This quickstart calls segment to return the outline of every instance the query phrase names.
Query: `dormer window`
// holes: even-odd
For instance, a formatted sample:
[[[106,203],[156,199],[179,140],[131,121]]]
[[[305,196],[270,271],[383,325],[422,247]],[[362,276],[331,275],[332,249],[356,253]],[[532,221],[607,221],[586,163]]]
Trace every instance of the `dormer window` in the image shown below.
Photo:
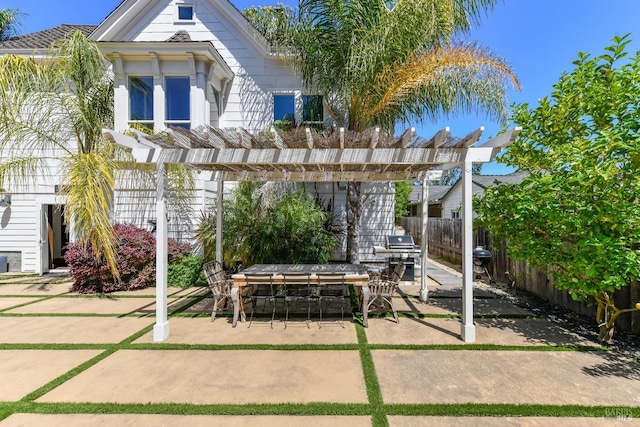
[[[194,7],[193,3],[176,3],[176,17],[178,22],[192,22],[194,18]]]

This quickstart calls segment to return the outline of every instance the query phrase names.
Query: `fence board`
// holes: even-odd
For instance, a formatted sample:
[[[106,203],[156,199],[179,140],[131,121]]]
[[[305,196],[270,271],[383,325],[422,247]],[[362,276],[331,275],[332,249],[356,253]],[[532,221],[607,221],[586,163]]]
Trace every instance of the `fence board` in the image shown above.
[[[474,247],[482,246],[491,251],[493,255],[489,270],[491,274],[497,281],[511,283],[510,275],[514,280],[516,289],[523,289],[530,293],[544,298],[554,303],[578,313],[593,317],[595,326],[595,306],[585,301],[574,301],[566,291],[558,290],[554,285],[552,276],[543,268],[531,268],[528,262],[511,259],[503,246],[492,242],[489,232],[482,228],[475,228],[473,237]],[[428,245],[430,257],[440,258],[458,265],[462,265],[462,223],[461,219],[437,218],[429,218],[428,225]],[[636,302],[640,302],[640,282],[636,281],[614,293],[614,299],[619,308],[632,308]],[[640,333],[640,312],[634,312],[630,314],[624,314],[618,318],[617,328],[636,334]],[[416,243],[420,245],[422,221],[420,217],[403,218],[402,224],[408,234],[413,236]]]

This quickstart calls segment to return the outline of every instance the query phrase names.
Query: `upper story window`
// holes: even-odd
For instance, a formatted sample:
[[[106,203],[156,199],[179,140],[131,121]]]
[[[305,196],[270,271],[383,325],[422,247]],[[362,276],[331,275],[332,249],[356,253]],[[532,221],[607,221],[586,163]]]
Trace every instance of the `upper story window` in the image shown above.
[[[273,120],[276,127],[280,127],[285,130],[295,126],[295,98],[293,94],[283,94],[281,95],[273,95],[274,105],[274,115]]]
[[[186,22],[193,21],[194,15],[194,7],[193,3],[176,3],[176,20],[181,22],[188,21]]]
[[[177,126],[189,129],[191,124],[190,111],[190,78],[187,76],[165,76],[165,126]]]
[[[303,95],[303,122],[311,124],[322,124],[324,120],[323,114],[322,97],[321,95]]]
[[[153,102],[153,76],[129,76],[128,80],[129,86],[129,123],[138,123],[153,129],[154,125]]]

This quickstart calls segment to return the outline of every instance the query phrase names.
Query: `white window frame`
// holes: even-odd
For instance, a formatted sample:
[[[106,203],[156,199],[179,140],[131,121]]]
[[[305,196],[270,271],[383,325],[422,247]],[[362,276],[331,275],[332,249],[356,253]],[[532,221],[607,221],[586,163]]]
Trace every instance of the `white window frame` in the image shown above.
[[[195,22],[196,13],[195,2],[176,2],[175,7],[174,20],[176,24],[191,24]],[[192,12],[192,17],[190,20],[184,19],[180,19],[179,16],[180,9],[185,7],[190,7]]]
[[[193,102],[191,90],[191,85],[188,93],[189,99],[189,120],[169,120],[167,117],[168,111],[167,104],[168,100],[166,78],[172,78],[179,77],[188,79],[189,82],[191,82],[189,75],[183,74],[167,74],[163,76],[164,98],[164,115],[163,120],[165,128],[169,128],[169,126],[176,125],[183,125],[187,124],[189,129],[191,129],[193,121]]]
[[[151,77],[153,83],[155,80],[153,74],[128,74],[126,79],[127,89],[127,122],[130,128],[132,124],[139,124],[153,130],[155,126],[155,121],[157,113],[155,110],[155,83],[151,86],[152,101],[151,105],[152,111],[152,120],[139,120],[131,119],[131,87],[130,78]]]

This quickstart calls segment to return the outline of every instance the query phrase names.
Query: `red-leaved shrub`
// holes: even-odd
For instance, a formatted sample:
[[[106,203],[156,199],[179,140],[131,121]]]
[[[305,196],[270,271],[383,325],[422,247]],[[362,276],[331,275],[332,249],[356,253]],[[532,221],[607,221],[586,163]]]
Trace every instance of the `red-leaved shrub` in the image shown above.
[[[156,240],[154,235],[148,231],[130,224],[114,224],[114,230],[117,236],[116,255],[116,263],[120,276],[120,280],[116,280],[103,258],[96,261],[91,245],[72,243],[68,245],[64,257],[70,268],[70,274],[75,280],[71,290],[75,292],[88,294],[95,293],[107,293],[116,291],[141,289],[155,285],[155,268]],[[169,262],[191,251],[190,244],[179,243],[172,239],[168,239]]]

